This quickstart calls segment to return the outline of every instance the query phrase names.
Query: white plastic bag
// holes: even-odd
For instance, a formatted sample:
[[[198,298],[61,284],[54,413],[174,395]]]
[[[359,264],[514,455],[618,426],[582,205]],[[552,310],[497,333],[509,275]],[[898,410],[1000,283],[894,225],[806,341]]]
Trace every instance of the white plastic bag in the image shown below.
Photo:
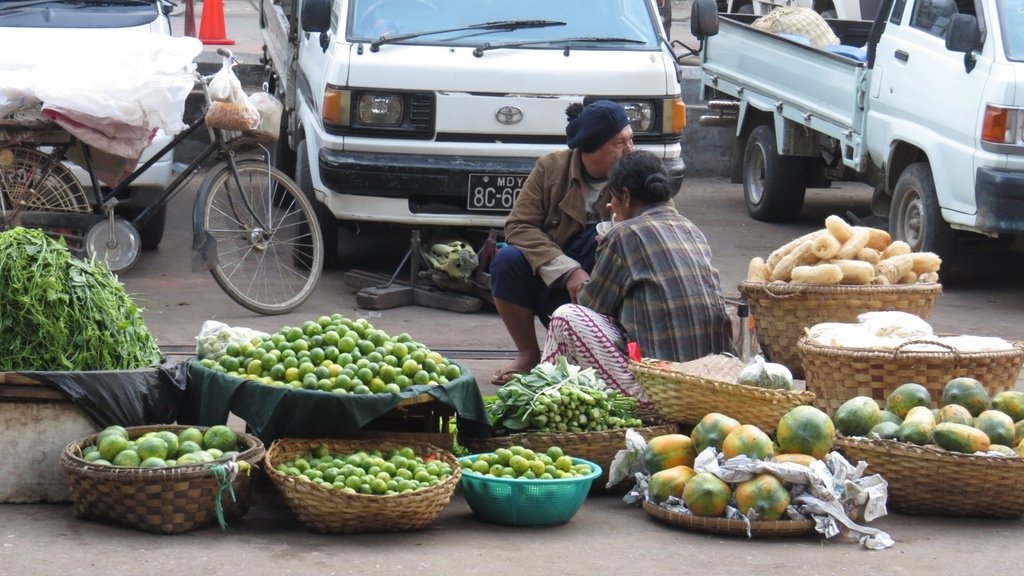
[[[223,355],[230,344],[251,343],[254,338],[268,339],[271,335],[244,327],[233,327],[218,321],[209,320],[204,322],[197,337],[196,355],[201,359],[207,358],[218,359]]]
[[[230,58],[225,58],[222,67],[211,80],[208,88],[212,102],[205,116],[207,125],[213,128],[238,131],[251,129],[257,126],[260,120],[260,114],[256,107],[251,104],[243,89],[239,80],[232,70],[234,63]]]

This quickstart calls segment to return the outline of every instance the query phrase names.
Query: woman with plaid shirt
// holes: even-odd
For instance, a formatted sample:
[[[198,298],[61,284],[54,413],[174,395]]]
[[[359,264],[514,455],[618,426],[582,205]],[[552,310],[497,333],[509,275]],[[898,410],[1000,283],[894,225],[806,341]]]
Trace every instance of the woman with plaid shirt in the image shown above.
[[[642,408],[652,408],[628,368],[627,342],[636,342],[645,357],[682,362],[717,353],[733,353],[732,330],[720,286],[718,270],[712,266],[712,255],[702,231],[673,208],[669,178],[658,158],[649,152],[637,150],[624,155],[614,166],[609,176],[613,223],[599,240],[596,263],[590,278],[577,292],[577,303],[560,306],[551,317],[542,355],[543,362],[553,362],[557,356],[566,356],[571,364],[594,368],[608,385],[641,400]]]

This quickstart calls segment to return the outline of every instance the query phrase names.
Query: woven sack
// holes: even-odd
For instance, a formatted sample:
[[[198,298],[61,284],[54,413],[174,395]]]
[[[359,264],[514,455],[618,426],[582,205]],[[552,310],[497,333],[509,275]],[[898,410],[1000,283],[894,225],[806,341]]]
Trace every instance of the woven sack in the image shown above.
[[[750,26],[756,29],[775,34],[791,34],[805,37],[816,48],[840,44],[839,38],[833,32],[823,17],[816,13],[813,9],[793,6],[774,8],[766,15],[755,20]]]

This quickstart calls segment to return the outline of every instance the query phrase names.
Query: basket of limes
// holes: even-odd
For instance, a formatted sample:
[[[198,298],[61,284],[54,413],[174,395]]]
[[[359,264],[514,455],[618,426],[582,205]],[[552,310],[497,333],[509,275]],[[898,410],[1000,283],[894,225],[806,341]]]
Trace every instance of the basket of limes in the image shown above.
[[[264,468],[289,507],[307,530],[323,533],[396,532],[428,528],[449,502],[461,476],[461,469],[453,454],[427,443],[407,441],[322,439],[285,439],[275,440],[266,452]]]
[[[547,526],[567,523],[583,505],[594,480],[601,476],[603,469],[596,463],[564,454],[560,447],[554,446],[540,453],[518,445],[489,452],[461,457],[459,461],[463,471],[461,487],[467,502],[476,517],[486,522],[516,526]]]
[[[70,443],[61,454],[60,464],[68,480],[76,515],[83,518],[118,523],[145,531],[169,534],[182,533],[246,514],[250,505],[253,473],[256,465],[264,458],[264,444],[254,436],[234,431],[226,426],[194,427],[179,425],[155,425],[131,427],[111,426],[95,435]]]

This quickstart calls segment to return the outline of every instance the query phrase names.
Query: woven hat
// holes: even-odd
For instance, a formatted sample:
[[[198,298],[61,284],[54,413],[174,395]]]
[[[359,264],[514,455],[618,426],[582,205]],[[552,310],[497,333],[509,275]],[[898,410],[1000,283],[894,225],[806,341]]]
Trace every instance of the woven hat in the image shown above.
[[[630,122],[623,107],[620,103],[604,100],[600,100],[587,105],[576,117],[571,119],[566,127],[567,143],[568,147],[573,149],[578,148],[583,152],[589,153],[594,152],[600,148],[623,129]]]

